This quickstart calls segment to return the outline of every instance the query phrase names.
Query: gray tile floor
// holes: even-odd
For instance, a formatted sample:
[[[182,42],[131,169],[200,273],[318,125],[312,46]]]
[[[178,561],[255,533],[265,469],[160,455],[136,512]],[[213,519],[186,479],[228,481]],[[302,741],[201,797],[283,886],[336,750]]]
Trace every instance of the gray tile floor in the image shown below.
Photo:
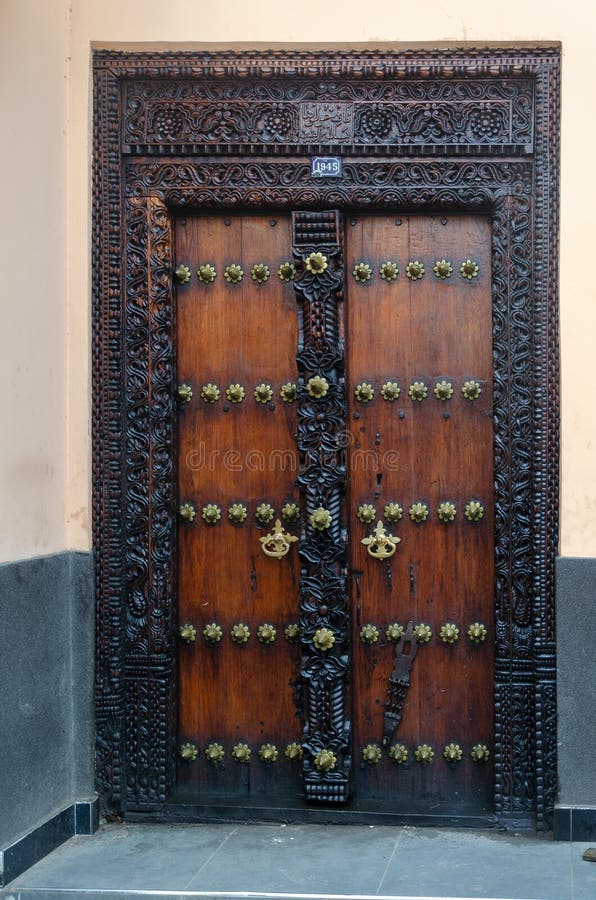
[[[257,900],[300,900],[304,898],[339,898],[358,895],[363,898],[496,898],[506,900],[596,900],[596,864],[581,860],[586,844],[557,843],[530,833],[500,833],[405,827],[278,825],[108,825],[92,837],[75,837],[0,891],[1,900],[114,900],[127,897],[170,898],[194,897]]]

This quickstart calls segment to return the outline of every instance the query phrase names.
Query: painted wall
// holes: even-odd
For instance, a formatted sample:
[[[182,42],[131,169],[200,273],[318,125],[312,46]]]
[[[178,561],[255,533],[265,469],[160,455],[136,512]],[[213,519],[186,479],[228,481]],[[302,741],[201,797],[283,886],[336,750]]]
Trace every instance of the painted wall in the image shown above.
[[[90,467],[89,429],[90,161],[90,46],[142,45],[200,47],[210,42],[236,46],[315,42],[379,45],[383,42],[459,42],[563,41],[564,50],[561,284],[563,388],[562,555],[596,556],[596,469],[591,448],[596,445],[596,420],[591,393],[593,336],[596,332],[596,281],[592,276],[594,231],[586,177],[590,148],[596,141],[596,120],[586,99],[596,52],[596,12],[592,0],[572,0],[564,6],[553,0],[506,0],[487,6],[472,0],[397,5],[391,0],[350,1],[326,6],[315,0],[259,0],[206,6],[193,0],[72,0],[69,24],[61,0],[4,0],[0,14],[1,82],[4,134],[16,134],[23,128],[42,138],[27,151],[1,143],[11,177],[5,178],[4,197],[10,199],[0,226],[2,237],[4,303],[9,305],[10,315],[4,314],[6,375],[0,383],[2,402],[12,424],[3,437],[6,447],[0,451],[3,523],[0,539],[0,559],[23,557],[66,546],[78,549],[89,548]],[[13,263],[26,259],[24,272]],[[68,96],[63,86],[68,73]],[[63,130],[68,125],[67,149]],[[67,67],[67,40],[71,59]]]
[[[0,562],[59,551],[66,547],[67,457],[66,426],[68,345],[67,340],[67,136],[68,0],[1,0],[0,5],[0,106],[1,114],[0,165],[2,173],[2,214],[0,225],[2,372],[0,379],[0,407],[3,415],[0,430]],[[86,353],[76,361],[82,385],[82,399],[86,403]],[[86,428],[79,449],[86,455]],[[80,533],[78,541],[85,544],[88,538]]]

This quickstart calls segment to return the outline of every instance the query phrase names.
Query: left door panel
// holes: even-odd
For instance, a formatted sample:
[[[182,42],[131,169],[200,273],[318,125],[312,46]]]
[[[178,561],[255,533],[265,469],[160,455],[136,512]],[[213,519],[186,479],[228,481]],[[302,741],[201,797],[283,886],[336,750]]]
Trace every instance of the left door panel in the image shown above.
[[[179,746],[187,746],[179,761],[178,786],[182,795],[235,799],[261,795],[290,797],[301,792],[300,758],[287,759],[287,745],[300,743],[301,723],[297,708],[300,649],[297,641],[299,568],[298,541],[289,541],[289,552],[279,559],[265,555],[261,538],[273,531],[279,518],[284,533],[299,537],[299,497],[297,489],[296,408],[291,388],[297,383],[296,349],[298,341],[296,307],[291,265],[291,220],[283,216],[195,216],[176,219],[176,266],[188,266],[190,278],[182,270],[177,291],[177,360],[179,385],[188,385],[193,393],[179,392],[178,499],[183,511],[178,530],[178,620],[183,630],[179,650]]]

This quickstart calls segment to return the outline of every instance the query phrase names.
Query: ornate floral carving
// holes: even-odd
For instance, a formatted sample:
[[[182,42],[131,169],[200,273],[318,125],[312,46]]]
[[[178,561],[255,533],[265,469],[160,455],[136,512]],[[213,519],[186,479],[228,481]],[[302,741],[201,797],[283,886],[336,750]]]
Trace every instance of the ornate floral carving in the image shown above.
[[[180,109],[169,104],[153,109],[152,125],[155,134],[158,139],[169,140],[173,140],[180,135],[185,125],[185,117]]]
[[[381,142],[389,137],[393,128],[393,115],[390,107],[379,105],[381,104],[372,104],[361,109],[357,121],[356,130],[357,134],[360,133],[365,140],[377,141]]]
[[[481,109],[472,111],[469,120],[469,128],[472,135],[476,140],[488,143],[497,139],[506,131],[506,122],[505,118],[506,112],[502,107],[493,104],[492,107],[485,106]]]
[[[294,134],[296,130],[297,115],[295,107],[288,104],[275,104],[267,109],[262,118],[263,135],[268,136],[273,140],[287,140],[289,136]]]

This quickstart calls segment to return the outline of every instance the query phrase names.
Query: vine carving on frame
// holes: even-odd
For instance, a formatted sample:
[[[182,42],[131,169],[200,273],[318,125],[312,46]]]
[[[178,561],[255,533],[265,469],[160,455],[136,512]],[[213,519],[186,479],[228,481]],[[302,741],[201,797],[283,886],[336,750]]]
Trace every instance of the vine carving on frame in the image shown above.
[[[558,51],[545,50],[372,52],[296,54],[97,54],[95,61],[94,276],[94,538],[96,554],[98,784],[108,806],[120,810],[150,808],[167,800],[175,779],[175,517],[173,388],[175,369],[171,215],[181,208],[389,209],[483,211],[492,217],[496,541],[495,806],[497,814],[534,817],[539,827],[548,827],[556,790],[554,603],[553,569],[558,527],[558,353],[556,276],[558,128]],[[305,144],[339,150],[348,145],[341,182],[312,179],[306,157],[283,158]],[[326,116],[332,125],[322,138],[317,128]],[[338,362],[328,360],[332,380]]]

